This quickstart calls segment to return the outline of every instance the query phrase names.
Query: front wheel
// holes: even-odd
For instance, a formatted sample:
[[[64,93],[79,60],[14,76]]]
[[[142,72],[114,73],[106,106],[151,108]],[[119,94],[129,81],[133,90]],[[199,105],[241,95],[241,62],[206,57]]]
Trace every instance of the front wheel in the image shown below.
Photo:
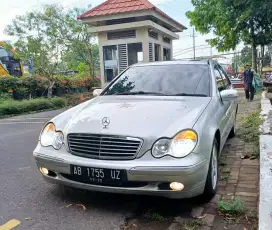
[[[218,143],[216,139],[215,139],[213,143],[213,144],[210,161],[208,174],[207,177],[204,193],[203,195],[206,197],[212,198],[215,195],[217,187],[219,175],[219,171],[218,152]]]

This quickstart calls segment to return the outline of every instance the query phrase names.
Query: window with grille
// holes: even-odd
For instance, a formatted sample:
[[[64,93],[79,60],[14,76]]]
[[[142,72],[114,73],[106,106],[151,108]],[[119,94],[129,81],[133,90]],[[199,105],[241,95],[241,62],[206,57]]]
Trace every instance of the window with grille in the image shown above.
[[[153,43],[149,43],[149,61],[152,62],[153,62]]]
[[[171,39],[167,37],[163,37],[163,41],[166,43],[170,44],[171,43]]]
[[[112,32],[108,32],[107,35],[108,40],[126,39],[127,38],[136,38],[136,31],[134,30],[127,30],[125,31],[120,31]]]
[[[149,31],[149,37],[156,39],[158,39],[158,33],[151,31]]]
[[[119,65],[119,73],[120,73],[125,70],[128,66],[128,60],[127,49],[127,45],[125,44],[121,44],[119,45],[118,46]]]

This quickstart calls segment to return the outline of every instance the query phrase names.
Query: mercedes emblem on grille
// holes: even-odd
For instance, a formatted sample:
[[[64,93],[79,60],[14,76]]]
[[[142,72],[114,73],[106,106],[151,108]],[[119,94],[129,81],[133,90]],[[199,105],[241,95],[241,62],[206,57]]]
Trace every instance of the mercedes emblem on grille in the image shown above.
[[[108,128],[108,127],[110,123],[110,119],[108,117],[104,117],[102,120],[102,124],[104,129]]]

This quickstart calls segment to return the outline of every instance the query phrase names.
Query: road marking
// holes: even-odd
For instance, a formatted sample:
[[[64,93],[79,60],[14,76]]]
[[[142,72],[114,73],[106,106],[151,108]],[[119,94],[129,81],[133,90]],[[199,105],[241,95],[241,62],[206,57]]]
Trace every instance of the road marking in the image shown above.
[[[11,230],[19,225],[20,225],[21,222],[19,220],[13,219],[9,221],[3,225],[0,226],[0,230]]]

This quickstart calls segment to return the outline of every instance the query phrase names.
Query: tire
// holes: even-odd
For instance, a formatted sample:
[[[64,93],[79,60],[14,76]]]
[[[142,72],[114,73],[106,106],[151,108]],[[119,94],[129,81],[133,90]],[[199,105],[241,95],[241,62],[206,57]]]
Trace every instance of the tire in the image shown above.
[[[236,132],[235,123],[231,130],[229,134],[229,138],[234,138],[236,136]]]
[[[218,150],[218,143],[216,139],[214,139],[211,155],[210,160],[209,168],[207,176],[206,183],[203,195],[205,196],[203,197],[210,199],[214,196],[216,192],[217,186],[219,179],[219,164],[218,155],[219,157]]]

